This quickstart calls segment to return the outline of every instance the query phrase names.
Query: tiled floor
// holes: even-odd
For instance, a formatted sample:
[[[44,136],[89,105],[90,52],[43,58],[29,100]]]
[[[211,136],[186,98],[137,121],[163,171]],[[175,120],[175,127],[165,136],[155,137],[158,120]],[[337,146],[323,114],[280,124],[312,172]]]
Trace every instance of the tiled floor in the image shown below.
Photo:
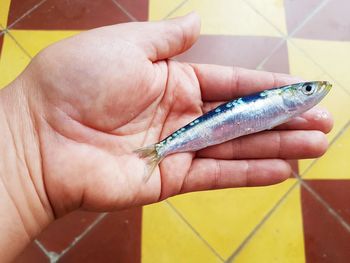
[[[192,49],[177,58],[183,61],[233,65],[294,74],[309,79],[325,79],[333,82],[335,87],[322,104],[330,109],[335,119],[334,130],[328,135],[331,145],[326,155],[318,160],[299,161],[299,179],[292,178],[281,184],[265,188],[233,189],[189,194],[172,198],[159,204],[108,214],[75,212],[57,221],[38,237],[15,262],[233,262],[348,262],[350,257],[350,76],[350,17],[348,13],[350,2],[346,0],[311,0],[305,1],[283,0],[221,0],[217,1],[201,0],[87,0],[62,1],[58,0],[0,0],[0,87],[4,87],[20,73],[36,53],[49,44],[87,29],[113,23],[162,19],[185,14],[194,9],[202,16],[202,35]]]

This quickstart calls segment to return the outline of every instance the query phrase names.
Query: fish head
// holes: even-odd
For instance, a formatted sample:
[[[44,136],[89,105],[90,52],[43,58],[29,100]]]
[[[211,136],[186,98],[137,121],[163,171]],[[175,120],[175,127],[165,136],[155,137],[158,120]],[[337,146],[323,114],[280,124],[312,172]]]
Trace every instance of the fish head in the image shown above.
[[[328,93],[331,90],[332,86],[328,81],[314,81],[310,82],[306,82],[298,83],[287,86],[283,88],[281,93],[283,97],[283,101],[285,106],[287,107],[289,111],[303,112],[311,108],[320,102]]]

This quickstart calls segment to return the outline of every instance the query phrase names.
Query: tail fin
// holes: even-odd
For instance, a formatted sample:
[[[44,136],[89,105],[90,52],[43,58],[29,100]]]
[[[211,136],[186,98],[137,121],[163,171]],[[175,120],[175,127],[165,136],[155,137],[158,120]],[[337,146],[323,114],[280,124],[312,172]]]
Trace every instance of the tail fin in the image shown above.
[[[146,161],[147,169],[145,174],[144,181],[147,182],[155,169],[162,159],[162,157],[158,155],[158,153],[156,149],[156,145],[155,144],[140,148],[135,150],[134,153],[138,154],[138,156],[142,159]]]

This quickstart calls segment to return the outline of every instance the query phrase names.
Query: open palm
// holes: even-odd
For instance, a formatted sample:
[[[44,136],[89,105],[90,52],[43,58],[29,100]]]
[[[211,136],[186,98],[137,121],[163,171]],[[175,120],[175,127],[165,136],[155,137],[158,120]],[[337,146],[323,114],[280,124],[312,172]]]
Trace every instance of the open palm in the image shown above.
[[[195,118],[224,101],[260,90],[293,82],[294,78],[284,75],[211,65],[197,65],[177,62],[168,59],[189,49],[198,37],[200,25],[197,15],[190,15],[184,18],[160,22],[132,23],[111,26],[88,31],[53,45],[42,52],[35,58],[27,71],[35,84],[29,91],[29,100],[38,131],[42,159],[43,177],[47,195],[57,216],[80,207],[92,210],[111,210],[154,202],[182,192],[240,186],[265,185],[276,183],[286,179],[290,173],[290,166],[282,159],[302,158],[320,156],[325,150],[327,145],[324,135],[331,127],[331,118],[314,118],[320,111],[314,110],[304,114],[303,118],[294,120],[275,130],[248,136],[194,153],[182,153],[171,155],[164,159],[147,182],[143,180],[145,173],[145,163],[134,154],[133,150],[146,145],[156,143]]]

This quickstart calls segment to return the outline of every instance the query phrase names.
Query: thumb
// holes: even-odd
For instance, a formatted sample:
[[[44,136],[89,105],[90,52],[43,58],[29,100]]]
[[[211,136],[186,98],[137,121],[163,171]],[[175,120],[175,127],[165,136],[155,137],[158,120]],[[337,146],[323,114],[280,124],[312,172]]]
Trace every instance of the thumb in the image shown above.
[[[159,60],[170,58],[182,53],[191,47],[195,42],[199,36],[200,32],[200,17],[195,13],[193,12],[185,16],[167,20],[154,22],[144,22],[140,28],[141,32],[138,30],[139,34],[134,40],[139,47],[143,49],[149,59],[153,62]]]

